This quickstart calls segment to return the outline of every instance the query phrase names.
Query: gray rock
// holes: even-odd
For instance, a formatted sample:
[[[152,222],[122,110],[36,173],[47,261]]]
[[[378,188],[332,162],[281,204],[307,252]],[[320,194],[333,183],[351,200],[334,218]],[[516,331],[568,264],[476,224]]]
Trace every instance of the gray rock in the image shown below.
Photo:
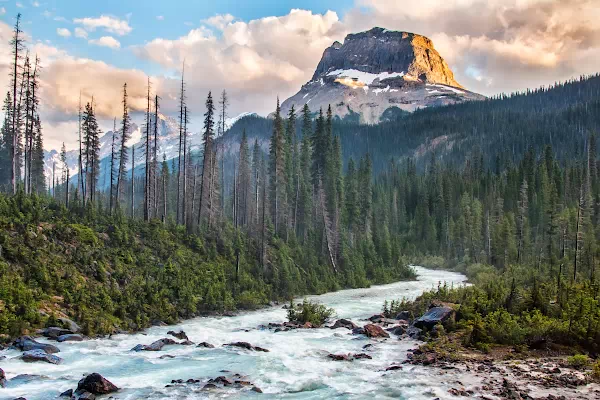
[[[81,393],[85,391],[89,392],[93,394],[107,394],[115,392],[119,390],[119,388],[99,374],[97,373],[93,373],[88,375],[82,379],[78,383],[77,392]]]
[[[189,340],[188,336],[186,334],[183,330],[178,331],[180,332],[170,331],[168,331],[167,334],[176,337],[177,339],[184,340]]]
[[[414,322],[414,326],[421,329],[432,329],[436,324],[445,322],[454,316],[455,312],[453,308],[446,306],[431,307],[427,312],[416,321]]]
[[[26,351],[22,354],[21,359],[26,362],[45,362],[58,365],[62,362],[62,359],[59,357],[45,352],[39,349]]]
[[[52,354],[60,352],[60,351],[57,347],[50,344],[39,343],[35,340],[29,336],[22,336],[15,340],[13,344],[16,348],[22,351],[41,350],[48,354]]]
[[[73,389],[68,389],[59,395],[59,397],[64,397],[71,398],[73,395]]]
[[[81,327],[76,323],[70,319],[62,317],[63,318],[58,318],[59,321],[66,326],[68,326],[68,329],[73,333],[77,333],[81,332]]]
[[[40,331],[41,334],[46,337],[52,339],[56,339],[60,336],[69,334],[73,334],[74,332],[70,330],[58,327],[49,327]]]
[[[410,337],[414,339],[420,339],[423,333],[422,329],[412,326],[407,329],[406,334]]]
[[[352,321],[345,319],[338,319],[334,324],[331,328],[331,329],[344,328],[351,330],[357,328],[357,325],[352,322]]]
[[[58,337],[57,340],[59,342],[75,341],[80,342],[84,340],[83,336],[79,334],[66,334]]]
[[[79,394],[77,399],[80,400],[94,400],[96,399],[96,395],[92,393],[85,391],[80,394]]]
[[[215,346],[207,342],[202,342],[200,343],[199,343],[197,347],[210,348],[214,348]]]
[[[4,388],[6,385],[6,377],[4,372],[0,367],[0,388]]]
[[[410,321],[412,318],[412,313],[408,311],[402,311],[396,315],[395,319],[398,320]]]

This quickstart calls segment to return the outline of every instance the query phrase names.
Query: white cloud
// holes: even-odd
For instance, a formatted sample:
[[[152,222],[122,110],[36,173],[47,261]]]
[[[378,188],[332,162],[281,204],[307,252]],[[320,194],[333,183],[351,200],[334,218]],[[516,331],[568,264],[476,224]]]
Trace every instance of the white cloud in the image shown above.
[[[232,23],[235,19],[234,15],[229,14],[226,14],[222,15],[216,15],[212,17],[202,21],[202,22],[206,24],[214,27],[220,30],[223,30],[228,24]]]
[[[6,13],[6,9],[4,7],[0,7],[0,16],[5,15]]]
[[[57,28],[56,32],[57,32],[58,35],[62,37],[67,38],[71,36],[71,31],[70,33],[69,29],[63,28]]]
[[[120,48],[120,42],[113,37],[109,36],[103,36],[102,38],[89,40],[89,44],[116,49]]]
[[[162,21],[164,20],[164,16],[160,15],[158,16],[156,16],[156,18],[158,21]]]
[[[293,94],[311,77],[324,49],[347,32],[335,12],[316,14],[303,10],[292,10],[289,14],[279,17],[267,17],[247,22],[237,21],[230,15],[215,16],[204,22],[218,29],[220,35],[216,35],[209,29],[202,26],[175,40],[158,38],[142,46],[134,47],[134,53],[139,57],[161,65],[165,70],[165,75],[173,76],[173,71],[180,71],[184,58],[186,63],[186,81],[189,92],[199,94],[189,99],[191,110],[203,110],[204,97],[209,90],[216,92],[226,88],[232,97],[231,114],[249,110],[266,114],[274,108],[277,94],[283,99]],[[163,89],[171,91],[173,99],[177,99],[177,85],[166,82]],[[165,100],[165,108],[176,103]]]
[[[122,36],[129,34],[132,30],[130,26],[128,21],[120,19],[119,18],[107,15],[101,15],[100,17],[94,18],[87,17],[85,18],[77,18],[72,21],[76,24],[82,25],[87,31],[94,31],[99,28],[103,29],[108,32]]]
[[[40,3],[36,1],[34,1],[30,4],[32,4],[32,6],[38,8],[36,7],[40,7]]]
[[[24,5],[22,3],[18,2],[15,3],[15,4],[17,8],[24,8]]]
[[[74,33],[76,37],[86,39],[88,38],[88,34],[86,30],[80,27],[76,27],[74,30]]]

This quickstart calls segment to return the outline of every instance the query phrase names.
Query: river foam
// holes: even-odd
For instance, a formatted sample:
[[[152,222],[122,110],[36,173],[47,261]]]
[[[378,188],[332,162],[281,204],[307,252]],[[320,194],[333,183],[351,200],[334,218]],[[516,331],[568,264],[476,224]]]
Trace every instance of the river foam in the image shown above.
[[[98,372],[121,388],[115,398],[131,400],[141,398],[152,399],[245,398],[288,399],[349,399],[382,398],[408,399],[453,398],[447,391],[461,377],[431,368],[404,365],[402,370],[385,372],[385,368],[406,360],[406,351],[416,345],[413,340],[392,338],[384,341],[376,341],[353,335],[347,329],[302,329],[284,332],[257,329],[258,325],[285,321],[287,312],[278,306],[232,317],[208,317],[189,320],[175,326],[154,327],[136,335],[116,335],[111,338],[58,344],[63,362],[59,365],[25,363],[18,359],[20,352],[11,349],[0,354],[7,357],[0,365],[9,379],[7,387],[0,390],[0,399],[12,399],[22,396],[30,400],[54,399],[65,390],[75,388],[79,379],[86,373]],[[338,318],[347,318],[359,325],[365,324],[364,319],[380,311],[384,300],[413,298],[443,282],[455,285],[463,284],[466,278],[460,274],[417,267],[418,281],[402,282],[363,289],[348,290],[308,297],[335,309]],[[203,382],[220,375],[227,375],[221,371],[246,375],[249,381],[263,390],[263,394],[234,389],[214,392],[201,391],[202,384],[164,388],[174,379],[199,379]],[[214,349],[191,346],[167,346],[158,352],[130,352],[139,343],[146,344],[168,336],[166,331],[183,329],[192,341],[199,343],[204,341],[215,345]],[[333,362],[326,357],[328,353],[361,353],[363,345],[375,344],[368,352],[373,359],[348,362]],[[255,352],[221,346],[232,341],[243,341],[269,349],[269,353]],[[12,379],[21,374],[42,375],[31,379]],[[175,358],[160,359],[165,353]]]

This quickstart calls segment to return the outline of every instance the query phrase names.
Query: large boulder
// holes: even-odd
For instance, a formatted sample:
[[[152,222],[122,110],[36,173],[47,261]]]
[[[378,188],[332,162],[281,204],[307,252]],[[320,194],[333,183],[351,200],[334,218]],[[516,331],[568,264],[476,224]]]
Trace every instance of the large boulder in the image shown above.
[[[430,330],[439,323],[444,323],[454,317],[455,311],[452,307],[448,306],[436,306],[431,308],[422,316],[414,322],[414,326],[421,329],[425,329]]]
[[[49,354],[42,350],[38,349],[26,351],[22,354],[21,359],[26,362],[45,362],[58,365],[62,362],[61,358],[52,354]]]
[[[52,354],[60,352],[60,351],[57,347],[50,344],[39,343],[35,340],[29,336],[21,336],[14,341],[13,345],[18,349],[22,351],[41,350],[48,354]]]
[[[76,323],[70,319],[63,317],[57,319],[63,324],[63,325],[68,327],[68,329],[74,333],[78,333],[81,331],[81,327]]]
[[[363,327],[366,336],[370,338],[388,338],[390,337],[388,333],[381,327],[373,324],[368,324]]]
[[[183,330],[178,331],[180,332],[170,331],[168,331],[167,334],[176,337],[177,339],[184,340],[189,340],[188,336],[186,334]]]
[[[115,392],[119,390],[119,388],[99,374],[97,373],[93,373],[88,375],[82,379],[78,383],[77,392],[81,393],[85,391],[98,395],[99,394],[107,394]]]
[[[166,345],[173,345],[178,344],[175,340],[168,338],[165,338],[157,340],[149,345],[145,345],[139,344],[130,350],[135,352],[142,351],[160,351]]]
[[[340,319],[335,322],[333,326],[331,326],[331,329],[344,328],[351,330],[357,328],[357,325],[355,324],[351,321],[347,319]]]
[[[49,327],[40,331],[41,334],[46,337],[55,340],[62,335],[73,334],[74,332],[68,329],[66,329],[58,327]]]
[[[78,334],[66,334],[58,337],[57,340],[58,342],[62,342],[73,341],[80,342],[84,340],[82,335]]]
[[[0,367],[0,388],[4,388],[6,385],[6,377],[4,372]]]

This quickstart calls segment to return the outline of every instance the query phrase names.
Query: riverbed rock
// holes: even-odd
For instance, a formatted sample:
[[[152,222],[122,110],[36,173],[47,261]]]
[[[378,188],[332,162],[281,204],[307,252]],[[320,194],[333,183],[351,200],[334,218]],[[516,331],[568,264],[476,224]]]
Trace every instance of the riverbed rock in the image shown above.
[[[101,375],[97,373],[93,373],[88,375],[82,379],[78,383],[77,392],[82,392],[86,391],[96,395],[101,394],[108,394],[116,392],[120,389]]]
[[[209,382],[209,383],[216,384],[221,384],[224,386],[229,386],[233,385],[233,381],[230,379],[224,376],[218,376],[220,377],[210,379]]]
[[[67,342],[71,341],[72,342],[80,342],[84,340],[83,336],[79,334],[64,334],[66,335],[62,335],[57,338],[57,342]]]
[[[423,334],[423,330],[414,326],[412,326],[407,329],[406,333],[410,338],[418,340],[421,339],[421,338]]]
[[[0,367],[0,388],[4,388],[6,385],[6,377],[4,372]]]
[[[407,332],[408,326],[406,325],[396,325],[385,329],[387,331],[395,335],[400,336]]]
[[[195,343],[189,340],[182,340],[184,341],[177,343],[180,345],[188,346],[192,345],[196,344]]]
[[[401,370],[403,367],[399,365],[393,365],[391,366],[386,368],[386,371],[390,371]]]
[[[349,356],[350,355],[342,354],[333,354],[329,353],[327,357],[332,360],[335,361],[349,361],[351,360]]]
[[[81,332],[81,327],[76,323],[70,319],[69,318],[61,317],[62,318],[58,318],[58,319],[63,325],[68,327],[69,330],[73,333],[77,333]]]
[[[54,339],[55,340],[62,335],[73,334],[74,332],[68,329],[66,329],[58,327],[48,327],[38,332],[42,335],[50,339]]]
[[[130,350],[136,352],[141,351],[160,351],[166,345],[173,345],[178,344],[175,340],[168,338],[164,338],[158,340],[154,342],[149,345],[145,345],[139,344]]]
[[[361,335],[365,334],[365,329],[362,327],[357,327],[353,329],[352,330],[352,334],[355,335]]]
[[[388,333],[382,328],[379,326],[372,324],[368,324],[363,327],[366,336],[370,338],[388,338],[390,337]]]
[[[454,309],[451,307],[443,305],[444,306],[436,306],[431,308],[422,316],[416,321],[415,320],[414,326],[421,329],[425,329],[429,330],[433,328],[436,324],[445,322],[449,320],[454,317],[455,313]]]
[[[198,344],[197,347],[210,348],[215,348],[215,346],[207,342],[202,342]]]
[[[46,353],[51,354],[57,353],[61,351],[57,347],[50,344],[39,343],[35,340],[29,336],[22,336],[14,341],[13,345],[18,349],[22,351],[41,350]]]
[[[363,359],[372,359],[372,356],[369,355],[365,353],[360,353],[352,355],[352,358],[356,360]]]
[[[384,314],[376,314],[368,318],[369,321],[374,322],[378,322],[381,320],[385,320],[386,318]]]
[[[85,391],[87,392],[82,392],[82,393],[78,395],[77,400],[96,400],[96,395],[92,393]]]
[[[247,350],[263,352],[269,352],[269,350],[258,346],[254,346],[247,342],[231,342],[233,343],[224,344],[224,346],[239,347]]]
[[[167,334],[176,337],[177,339],[184,340],[189,340],[188,336],[186,334],[183,330],[178,331],[180,332],[170,331],[168,331]]]
[[[396,315],[395,319],[398,320],[410,321],[412,318],[412,313],[409,311],[402,311]]]
[[[26,351],[22,354],[21,359],[26,362],[45,362],[57,365],[63,362],[61,358],[52,354],[49,354],[44,351],[40,349],[35,349],[33,350]]]
[[[345,328],[351,330],[357,328],[357,325],[355,324],[351,321],[347,319],[338,319],[331,328],[332,329]]]
[[[73,395],[74,394],[73,389],[68,389],[59,395],[60,398],[65,397],[70,399]]]

